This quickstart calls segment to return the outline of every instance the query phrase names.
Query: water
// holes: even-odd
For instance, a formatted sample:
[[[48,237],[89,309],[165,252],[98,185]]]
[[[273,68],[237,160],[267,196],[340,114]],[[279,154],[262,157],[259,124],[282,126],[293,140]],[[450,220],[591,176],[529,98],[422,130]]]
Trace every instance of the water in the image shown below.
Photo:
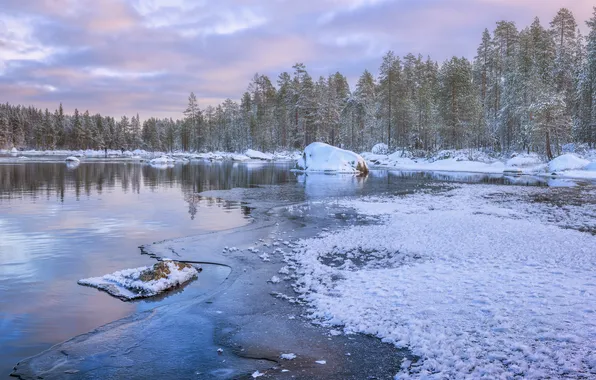
[[[229,269],[218,267],[205,268],[198,279],[181,293],[157,302],[126,303],[91,288],[76,285],[78,279],[106,274],[117,270],[153,264],[155,260],[140,254],[139,245],[166,239],[241,226],[250,221],[250,210],[237,202],[222,202],[195,196],[198,191],[284,182],[293,178],[286,165],[245,165],[200,163],[163,170],[154,169],[147,165],[118,163],[89,163],[70,171],[63,163],[39,163],[0,165],[0,378],[4,378],[19,360],[38,353],[52,345],[138,311],[184,296],[189,297],[216,287],[226,278]]]
[[[427,173],[374,171],[367,177],[336,175],[298,175],[291,172],[289,163],[269,164],[198,162],[159,170],[146,165],[118,162],[89,162],[69,170],[64,163],[38,162],[0,164],[0,377],[9,374],[13,366],[21,359],[38,353],[52,345],[133,313],[187,297],[194,297],[217,287],[227,277],[228,269],[221,267],[206,267],[197,280],[183,290],[157,300],[126,303],[94,289],[77,285],[77,279],[101,275],[122,269],[154,264],[154,259],[141,255],[138,246],[156,241],[241,226],[251,221],[251,209],[239,202],[226,202],[198,196],[197,192],[263,185],[288,184],[288,197],[295,201],[333,196],[358,195],[381,191],[410,191],[431,182],[461,182],[547,186],[549,181],[524,176],[519,178],[465,173]]]

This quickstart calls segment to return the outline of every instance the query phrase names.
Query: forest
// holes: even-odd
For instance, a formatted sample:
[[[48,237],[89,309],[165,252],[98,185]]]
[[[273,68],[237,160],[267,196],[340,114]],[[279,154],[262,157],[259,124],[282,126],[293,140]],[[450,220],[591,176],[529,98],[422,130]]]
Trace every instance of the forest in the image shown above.
[[[0,104],[0,147],[38,149],[142,149],[158,151],[241,151],[248,148],[269,151],[301,148],[316,140],[356,151],[370,150],[375,143],[384,142],[393,150],[402,149],[423,153],[444,149],[481,149],[493,152],[533,151],[552,157],[560,153],[563,146],[569,142],[596,146],[596,9],[587,23],[589,34],[583,37],[574,16],[568,9],[561,8],[546,28],[537,17],[531,25],[519,30],[513,22],[499,21],[492,32],[487,29],[482,33],[475,58],[453,57],[440,64],[429,57],[411,54],[399,58],[391,50],[384,55],[376,76],[366,69],[351,89],[346,76],[338,72],[314,79],[301,62],[294,65],[291,72],[283,72],[273,81],[265,75],[255,74],[239,102],[229,99],[218,105],[201,108],[194,93],[190,93],[187,105],[181,104],[181,118],[177,120],[149,117],[141,121],[139,115],[117,118],[77,110],[71,115],[65,114],[61,103],[55,111],[22,105]]]

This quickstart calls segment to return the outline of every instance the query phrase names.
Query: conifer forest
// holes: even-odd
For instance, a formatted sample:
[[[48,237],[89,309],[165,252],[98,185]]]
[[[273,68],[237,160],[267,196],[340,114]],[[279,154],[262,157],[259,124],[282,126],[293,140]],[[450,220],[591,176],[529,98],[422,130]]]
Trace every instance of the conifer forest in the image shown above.
[[[142,149],[160,151],[239,151],[250,148],[266,151],[301,148],[315,140],[357,151],[370,150],[375,143],[384,142],[393,150],[404,149],[423,153],[443,149],[481,149],[494,152],[533,151],[551,157],[559,153],[566,143],[580,143],[593,147],[596,143],[596,10],[588,21],[579,21],[564,7],[546,24],[537,19],[520,29],[514,22],[498,21],[492,30],[487,29],[481,34],[474,59],[456,56],[441,63],[419,54],[408,54],[401,57],[390,51],[385,54],[376,73],[365,69],[352,87],[340,71],[313,79],[304,63],[296,63],[290,71],[279,74],[276,79],[256,73],[237,102],[229,98],[217,106],[201,107],[194,93],[190,93],[187,104],[180,104],[181,119],[161,119],[145,115],[123,116],[119,119],[85,110],[75,110],[73,114],[65,114],[61,103],[56,110],[39,109],[32,105],[0,104],[0,148],[53,149]],[[586,22],[589,33],[585,36],[580,33],[579,22]]]

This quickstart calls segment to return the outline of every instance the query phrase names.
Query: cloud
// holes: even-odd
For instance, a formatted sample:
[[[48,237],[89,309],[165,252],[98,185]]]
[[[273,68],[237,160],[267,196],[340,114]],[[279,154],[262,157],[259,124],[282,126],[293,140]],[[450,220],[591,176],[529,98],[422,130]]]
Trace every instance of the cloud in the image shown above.
[[[181,117],[189,93],[194,90],[202,107],[230,98],[238,101],[255,72],[269,76],[274,84],[280,71],[290,71],[294,63],[303,61],[314,78],[340,71],[353,81],[366,69],[376,73],[383,54],[390,49],[400,56],[409,53],[428,55],[441,62],[453,55],[473,58],[484,27],[493,30],[497,21],[504,19],[515,21],[520,28],[530,24],[535,16],[539,16],[546,27],[561,5],[573,10],[579,25],[586,30],[583,23],[592,13],[592,2],[583,0],[322,0],[316,2],[240,0],[221,0],[216,2],[204,0],[2,0],[3,11],[0,15],[0,94],[5,95],[0,101],[54,109],[61,101],[69,112],[77,108],[114,116],[139,113],[145,117],[154,116]]]

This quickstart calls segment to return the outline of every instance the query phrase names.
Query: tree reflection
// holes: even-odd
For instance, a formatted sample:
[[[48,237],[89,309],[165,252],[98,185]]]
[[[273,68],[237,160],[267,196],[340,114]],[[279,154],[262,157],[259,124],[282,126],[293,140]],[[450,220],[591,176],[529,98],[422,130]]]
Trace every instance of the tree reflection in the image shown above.
[[[115,188],[121,188],[124,193],[132,192],[138,194],[144,191],[157,191],[164,188],[180,188],[183,199],[187,202],[189,216],[193,221],[201,205],[209,206],[214,205],[227,209],[242,208],[242,212],[247,216],[251,210],[240,203],[202,197],[196,194],[208,190],[225,190],[237,187],[250,187],[295,181],[295,175],[290,172],[289,165],[255,164],[240,164],[232,162],[198,162],[161,169],[138,163],[126,163],[86,162],[75,168],[69,168],[63,163],[0,164],[0,202],[9,202],[13,199],[21,199],[25,198],[33,200],[43,196],[47,199],[54,198],[61,203],[69,196],[79,200],[83,197],[90,197]]]

